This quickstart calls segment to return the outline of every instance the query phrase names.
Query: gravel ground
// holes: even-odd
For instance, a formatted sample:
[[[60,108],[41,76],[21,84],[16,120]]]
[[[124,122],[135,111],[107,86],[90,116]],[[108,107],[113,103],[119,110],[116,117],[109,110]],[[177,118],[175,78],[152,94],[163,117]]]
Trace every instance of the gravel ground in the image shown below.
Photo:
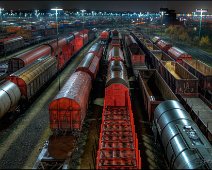
[[[58,91],[58,78],[56,78],[27,110],[24,114],[17,119],[9,128],[0,134],[0,169],[12,169],[31,168],[34,164],[35,160],[36,160],[39,153],[39,149],[44,143],[48,138],[51,133],[49,129],[49,124],[48,105],[57,93]],[[83,58],[84,50],[79,54],[79,55],[75,57],[62,73],[60,75],[61,86],[63,84],[75,69],[75,68]],[[86,50],[92,45],[90,45],[84,49]]]

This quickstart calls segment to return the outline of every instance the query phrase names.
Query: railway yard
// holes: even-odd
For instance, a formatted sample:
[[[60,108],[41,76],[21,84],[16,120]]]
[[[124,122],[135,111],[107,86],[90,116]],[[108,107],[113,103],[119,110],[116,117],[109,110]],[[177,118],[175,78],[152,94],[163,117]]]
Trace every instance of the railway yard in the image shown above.
[[[209,63],[204,63],[190,53],[167,42],[161,37],[149,37],[140,29],[133,27],[132,29],[122,28],[104,29],[100,30],[88,29],[74,30],[58,38],[58,42],[53,38],[35,45],[21,49],[15,53],[11,53],[0,59],[6,66],[7,70],[1,75],[0,96],[0,169],[123,169],[212,169],[212,110],[212,68]]]

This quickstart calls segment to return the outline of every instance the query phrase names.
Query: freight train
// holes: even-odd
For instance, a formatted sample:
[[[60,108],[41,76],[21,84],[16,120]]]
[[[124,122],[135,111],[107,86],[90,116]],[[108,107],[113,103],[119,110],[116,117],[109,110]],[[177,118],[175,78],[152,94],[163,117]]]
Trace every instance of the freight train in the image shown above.
[[[50,128],[54,134],[49,138],[48,145],[45,145],[38,158],[33,168],[38,168],[43,167],[43,162],[47,162],[45,168],[48,168],[48,163],[50,159],[51,165],[59,166],[64,165],[64,161],[68,158],[68,154],[74,151],[78,147],[73,143],[77,143],[77,139],[78,139],[82,130],[84,120],[87,113],[88,106],[90,93],[92,89],[92,85],[97,75],[99,68],[100,61],[102,57],[103,53],[103,46],[99,41],[93,45],[85,55],[83,59],[78,66],[73,74],[71,74],[67,81],[55,97],[49,104],[49,112]]]
[[[11,58],[8,63],[8,73],[12,73],[32,63],[36,60],[42,57],[50,55],[55,56],[59,62],[58,63],[58,68],[62,68],[69,60],[71,56],[81,49],[83,45],[88,43],[86,42],[90,41],[89,42],[94,39],[95,33],[87,30],[81,30],[83,31],[70,33],[70,35],[63,38],[57,41],[55,40],[48,42],[50,43],[44,44],[34,49],[19,55]],[[57,49],[57,45],[58,47],[58,52]]]
[[[33,30],[23,30],[19,31],[18,35],[12,35],[5,37],[1,39],[0,40],[0,54],[7,54],[15,51],[29,45],[34,43],[37,42],[44,41],[42,40],[48,39],[54,36],[55,38],[56,34],[56,29],[48,28],[47,29]]]
[[[30,102],[33,98],[45,84],[63,68],[73,56],[89,42],[93,40],[94,36],[90,39],[84,40],[85,34],[83,38],[80,33],[76,33],[68,36],[62,39],[58,42],[60,51],[59,56],[57,54],[57,46],[55,42],[39,47],[34,50],[25,53],[21,55],[11,59],[10,63],[10,68],[11,72],[16,71],[9,75],[6,79],[7,81],[0,86],[0,101],[2,101],[0,105],[0,117],[2,117],[9,112],[15,111],[19,104],[24,105],[28,102]]]
[[[148,54],[145,59],[148,61],[155,61],[146,64],[153,64],[158,70],[140,69],[138,75],[140,86],[144,101],[144,105],[148,114],[149,120],[154,122],[153,130],[157,138],[159,134],[159,138],[163,146],[171,169],[211,169],[212,152],[212,148],[210,143],[211,139],[211,127],[209,123],[210,121],[211,109],[207,106],[211,106],[210,102],[204,100],[200,94],[198,94],[198,84],[201,82],[202,86],[207,88],[210,87],[210,69],[206,65],[204,71],[199,71],[203,67],[190,64],[194,62],[189,55],[183,56],[179,61],[175,62],[176,58],[156,48],[149,48],[148,44],[150,41],[145,39],[145,37],[137,33],[133,33],[135,39],[139,40],[138,35],[144,39],[140,42],[145,50],[148,50],[147,54],[155,53],[150,57],[154,57],[154,59],[148,60],[149,56]],[[202,133],[198,127],[191,118],[179,101],[186,106],[187,110],[189,108],[189,112],[197,122],[202,131]],[[183,67],[182,63],[186,64],[188,70]],[[193,75],[188,71],[190,68],[193,72]],[[160,61],[163,59],[168,61]],[[198,81],[198,77],[202,81]],[[197,74],[197,77],[193,76]],[[205,126],[207,123],[207,129]],[[207,75],[205,70],[207,70]]]
[[[96,169],[141,169],[141,161],[140,152],[138,148],[138,142],[137,135],[135,131],[134,119],[132,111],[127,73],[125,66],[123,62],[123,53],[119,47],[113,47],[110,51],[108,55],[108,63],[109,63],[106,83],[105,88],[105,96],[102,117],[102,121],[98,148],[96,162]]]

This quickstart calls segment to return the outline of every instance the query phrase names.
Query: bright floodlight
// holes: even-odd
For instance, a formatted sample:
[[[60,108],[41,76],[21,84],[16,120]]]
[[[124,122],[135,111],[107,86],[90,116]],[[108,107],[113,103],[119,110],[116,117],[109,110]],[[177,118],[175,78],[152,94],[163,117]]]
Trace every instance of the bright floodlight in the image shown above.
[[[82,9],[83,10],[79,10],[84,13],[86,10]]]
[[[53,8],[50,10],[56,10],[57,11],[62,10],[64,9],[57,8]]]

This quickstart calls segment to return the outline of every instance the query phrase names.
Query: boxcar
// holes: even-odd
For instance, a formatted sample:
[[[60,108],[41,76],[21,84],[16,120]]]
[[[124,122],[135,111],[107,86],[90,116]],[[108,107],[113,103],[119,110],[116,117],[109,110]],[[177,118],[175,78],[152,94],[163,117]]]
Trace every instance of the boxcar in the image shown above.
[[[53,130],[58,130],[77,131],[81,130],[83,121],[86,115],[88,104],[89,95],[91,90],[92,85],[91,80],[92,82],[90,75],[84,72],[79,71],[74,73],[73,73],[60,91],[54,99],[50,104],[49,106],[50,122],[50,128]]]
[[[7,77],[7,79],[16,84],[19,88],[21,92],[21,95],[23,99],[29,100],[39,91],[42,86],[46,83],[56,74],[57,70],[57,62],[55,58],[51,57],[44,57],[25,67],[19,70]]]

